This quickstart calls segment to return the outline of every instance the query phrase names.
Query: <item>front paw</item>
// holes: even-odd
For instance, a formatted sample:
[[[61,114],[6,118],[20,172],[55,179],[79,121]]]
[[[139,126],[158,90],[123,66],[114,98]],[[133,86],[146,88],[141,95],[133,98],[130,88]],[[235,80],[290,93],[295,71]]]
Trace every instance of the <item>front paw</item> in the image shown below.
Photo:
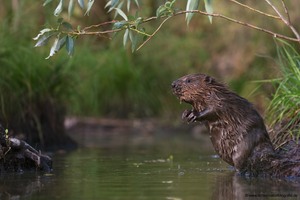
[[[189,123],[194,122],[196,121],[197,117],[198,116],[196,111],[192,110],[185,110],[182,114],[182,120],[183,120]]]

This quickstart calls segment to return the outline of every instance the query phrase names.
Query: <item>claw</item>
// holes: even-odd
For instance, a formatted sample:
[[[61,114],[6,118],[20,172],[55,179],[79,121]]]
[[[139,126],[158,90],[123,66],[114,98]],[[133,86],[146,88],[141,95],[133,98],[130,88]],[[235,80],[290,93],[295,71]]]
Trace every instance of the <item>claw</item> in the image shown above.
[[[185,110],[182,114],[182,120],[186,121],[188,123],[195,122],[197,118],[197,116],[194,110]]]
[[[188,122],[195,122],[196,118],[196,117],[192,111],[189,115],[188,117],[187,115]]]
[[[191,113],[193,111],[189,110],[185,110],[182,114],[182,120],[186,120],[187,117],[188,119],[188,117]]]

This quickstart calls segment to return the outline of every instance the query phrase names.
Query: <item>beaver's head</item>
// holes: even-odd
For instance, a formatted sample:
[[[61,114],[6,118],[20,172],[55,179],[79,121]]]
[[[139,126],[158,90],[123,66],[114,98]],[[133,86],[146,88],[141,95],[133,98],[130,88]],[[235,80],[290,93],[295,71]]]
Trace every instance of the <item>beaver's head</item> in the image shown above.
[[[182,101],[190,104],[195,108],[199,106],[200,103],[204,108],[211,98],[211,95],[213,91],[212,88],[211,84],[212,85],[216,84],[216,81],[211,77],[207,75],[203,74],[191,74],[182,77],[176,80],[172,83],[172,87],[173,93],[180,99],[181,103]]]

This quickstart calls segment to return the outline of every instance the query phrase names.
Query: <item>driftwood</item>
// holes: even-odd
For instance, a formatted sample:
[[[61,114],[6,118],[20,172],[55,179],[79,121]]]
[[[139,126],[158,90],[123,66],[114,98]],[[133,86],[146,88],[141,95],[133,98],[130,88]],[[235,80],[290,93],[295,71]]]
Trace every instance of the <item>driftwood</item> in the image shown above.
[[[0,126],[0,172],[21,172],[27,170],[40,170],[46,172],[52,172],[52,159],[48,156],[43,154],[35,149],[24,141],[16,138],[10,137],[5,132],[1,125]]]

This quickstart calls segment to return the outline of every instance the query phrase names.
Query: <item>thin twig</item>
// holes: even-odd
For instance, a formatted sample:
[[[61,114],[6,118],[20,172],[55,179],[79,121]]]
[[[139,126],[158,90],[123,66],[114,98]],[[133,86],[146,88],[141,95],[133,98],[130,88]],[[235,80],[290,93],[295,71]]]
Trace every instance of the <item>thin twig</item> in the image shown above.
[[[291,24],[290,16],[288,10],[284,1],[282,0],[281,0],[282,4],[288,19],[289,24]]]
[[[258,13],[268,17],[276,19],[280,19],[280,17],[269,14],[266,13],[261,11],[249,6],[239,2],[235,0],[229,0],[232,2],[238,5],[246,8],[250,10]]]
[[[144,19],[142,23],[146,23],[150,21],[152,21],[158,19],[158,17],[154,17],[156,16],[152,17],[149,18],[145,19]]]
[[[297,42],[298,40],[300,43],[300,35],[297,30],[293,27],[289,20],[286,20],[284,17],[279,11],[269,0],[265,0],[272,8],[277,14],[281,19],[292,31],[297,38]],[[288,12],[286,8],[285,10],[287,12]],[[285,8],[285,3],[284,6]],[[289,15],[288,16],[289,18]]]
[[[174,15],[179,15],[189,13],[194,13],[203,15],[210,16],[218,18],[222,18],[228,21],[236,23],[250,28],[264,32],[278,38],[285,39],[291,41],[299,42],[300,44],[300,38],[294,38],[290,37],[277,33],[274,32],[257,26],[231,18],[221,14],[217,14],[213,13],[211,14],[203,11],[197,10],[191,10],[189,11],[184,11],[178,12]]]
[[[118,32],[124,29],[110,29],[112,30],[101,31],[85,32],[87,31],[83,32],[70,31],[72,32],[66,31],[61,31],[61,33],[71,35],[78,35],[76,36],[85,35],[103,35],[113,33]]]
[[[111,20],[113,21],[104,22],[96,25],[92,25],[84,28],[84,29],[81,30],[84,31],[85,31],[92,28],[97,28],[101,26],[112,24],[117,22],[117,20]]]
[[[272,8],[277,14],[283,22],[287,25],[289,25],[289,23],[279,11],[269,0],[265,0]]]
[[[137,51],[141,48],[151,39],[152,39],[153,36],[160,30],[164,23],[172,17],[173,16],[168,16],[167,18],[162,21],[162,22],[154,32],[140,45],[136,50]]]
[[[300,42],[300,39],[297,39],[285,36],[260,27],[247,23],[225,16],[221,14],[209,14],[209,13],[198,10],[192,10],[190,11],[183,11],[175,13],[174,16],[175,16],[188,13],[196,13],[209,16],[222,18],[235,23],[261,31],[269,34],[273,36],[274,37],[280,38],[288,40]],[[170,16],[164,20],[159,26],[151,35],[151,36],[140,45],[137,49],[137,51],[145,45],[161,28],[164,23],[172,17],[173,16]],[[152,17],[143,21],[144,22],[149,22],[149,21],[157,19],[156,17]],[[277,19],[281,19],[281,18],[276,16],[265,14],[267,16]],[[256,12],[260,12],[258,10],[252,9]],[[235,2],[234,0],[231,1]]]
[[[278,15],[281,20],[291,29],[296,37],[296,38],[286,36],[257,26],[252,24],[237,20],[221,14],[212,13],[212,14],[202,11],[199,10],[181,11],[175,13],[171,16],[169,16],[163,20],[155,31],[150,35],[148,35],[149,37],[136,49],[138,50],[144,46],[148,41],[152,39],[161,28],[170,18],[188,13],[192,13],[221,18],[234,23],[242,25],[246,27],[254,29],[259,31],[264,32],[276,38],[279,38],[300,43],[300,37],[298,32],[297,31],[281,14],[269,1],[270,0],[264,0],[269,3]],[[85,31],[75,32],[76,31],[70,32],[62,32],[62,33],[74,35],[103,35],[118,32],[123,30],[122,28],[103,31],[101,31],[87,32],[86,30],[93,28],[110,24],[117,22],[118,21],[113,20],[113,21],[101,23],[102,24],[94,25],[90,26],[83,29]],[[145,19],[140,23],[145,23],[159,19],[156,17],[151,17],[146,19]],[[232,0],[231,1],[235,3],[235,2],[236,1]],[[254,11],[257,12],[257,10]],[[279,17],[275,18],[276,19]]]
[[[281,1],[283,6],[288,19],[288,25],[296,37],[300,40],[300,35],[298,31],[296,30],[294,26],[292,26],[292,25],[288,9],[284,1],[282,0]]]
[[[153,36],[145,32],[143,32],[135,28],[128,28],[131,30],[138,33],[139,34],[144,35],[148,37],[149,37]]]

